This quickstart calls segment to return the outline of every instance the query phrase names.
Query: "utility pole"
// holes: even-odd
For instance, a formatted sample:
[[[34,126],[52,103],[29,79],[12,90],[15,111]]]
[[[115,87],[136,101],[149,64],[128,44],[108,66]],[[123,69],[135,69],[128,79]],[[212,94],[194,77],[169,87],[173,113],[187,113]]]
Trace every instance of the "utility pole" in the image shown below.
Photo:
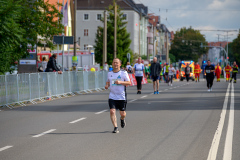
[[[114,0],[114,18],[115,16],[114,20],[115,18],[114,25],[114,58],[117,58],[117,4]]]
[[[62,20],[64,28],[63,32],[62,33],[63,39],[62,52],[62,71],[64,71],[64,63],[63,65],[64,59],[63,61],[64,57],[64,34],[65,30],[64,17],[64,8],[65,10],[64,0],[63,0],[62,4],[63,3],[62,11],[63,15],[63,20]]]
[[[218,43],[219,41],[219,36],[222,34],[217,34],[218,36]]]
[[[77,42],[76,37],[76,18],[77,4],[77,0],[74,0],[74,56],[76,56],[76,46]]]
[[[108,12],[104,11],[104,23],[103,38],[103,59],[102,63],[104,66],[105,62],[107,62],[107,13]]]

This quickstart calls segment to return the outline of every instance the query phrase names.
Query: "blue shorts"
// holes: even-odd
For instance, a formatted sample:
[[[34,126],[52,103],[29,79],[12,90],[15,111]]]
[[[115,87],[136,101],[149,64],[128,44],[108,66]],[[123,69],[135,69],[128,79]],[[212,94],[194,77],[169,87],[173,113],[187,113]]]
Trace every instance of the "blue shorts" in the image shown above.
[[[152,78],[153,82],[159,80],[160,78],[160,76],[152,76]]]

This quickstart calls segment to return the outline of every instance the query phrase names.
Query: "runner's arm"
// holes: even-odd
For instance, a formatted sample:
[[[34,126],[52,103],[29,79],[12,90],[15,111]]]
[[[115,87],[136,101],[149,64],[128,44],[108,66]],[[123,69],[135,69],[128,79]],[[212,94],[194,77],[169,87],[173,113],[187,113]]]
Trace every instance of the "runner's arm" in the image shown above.
[[[110,82],[106,82],[105,89],[108,89],[110,85]]]

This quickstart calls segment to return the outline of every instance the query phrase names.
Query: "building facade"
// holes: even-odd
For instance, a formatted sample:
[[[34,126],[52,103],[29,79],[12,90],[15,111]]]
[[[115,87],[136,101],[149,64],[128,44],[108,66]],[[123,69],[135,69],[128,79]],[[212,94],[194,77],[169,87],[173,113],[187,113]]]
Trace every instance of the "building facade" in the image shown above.
[[[76,35],[77,39],[80,39],[80,46],[81,50],[86,50],[88,45],[95,46],[95,40],[98,26],[103,27],[103,23],[99,20],[103,17],[105,9],[110,5],[114,5],[112,0],[106,0],[102,1],[96,0],[78,0],[77,6]],[[133,52],[141,55],[146,54],[147,46],[146,42],[147,42],[146,38],[147,34],[147,19],[146,15],[147,10],[145,6],[141,5],[137,6],[132,0],[127,0],[118,2],[117,3],[120,7],[127,22],[126,29],[130,34],[130,38],[132,42],[130,48]],[[141,13],[141,9],[143,9],[142,11]]]

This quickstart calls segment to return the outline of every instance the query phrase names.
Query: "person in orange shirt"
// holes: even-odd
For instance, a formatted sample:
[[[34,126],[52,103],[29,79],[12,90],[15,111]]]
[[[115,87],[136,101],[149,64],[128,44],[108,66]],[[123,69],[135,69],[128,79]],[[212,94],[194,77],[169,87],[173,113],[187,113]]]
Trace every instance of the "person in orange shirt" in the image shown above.
[[[215,68],[215,74],[217,78],[217,82],[220,82],[221,68],[219,65],[219,63],[217,63],[217,66]]]
[[[201,69],[199,64],[198,63],[197,61],[194,66],[195,82],[196,81],[197,82],[198,81],[199,83]]]
[[[226,78],[226,82],[229,82],[231,69],[232,69],[230,65],[228,63],[227,66],[225,68]]]

